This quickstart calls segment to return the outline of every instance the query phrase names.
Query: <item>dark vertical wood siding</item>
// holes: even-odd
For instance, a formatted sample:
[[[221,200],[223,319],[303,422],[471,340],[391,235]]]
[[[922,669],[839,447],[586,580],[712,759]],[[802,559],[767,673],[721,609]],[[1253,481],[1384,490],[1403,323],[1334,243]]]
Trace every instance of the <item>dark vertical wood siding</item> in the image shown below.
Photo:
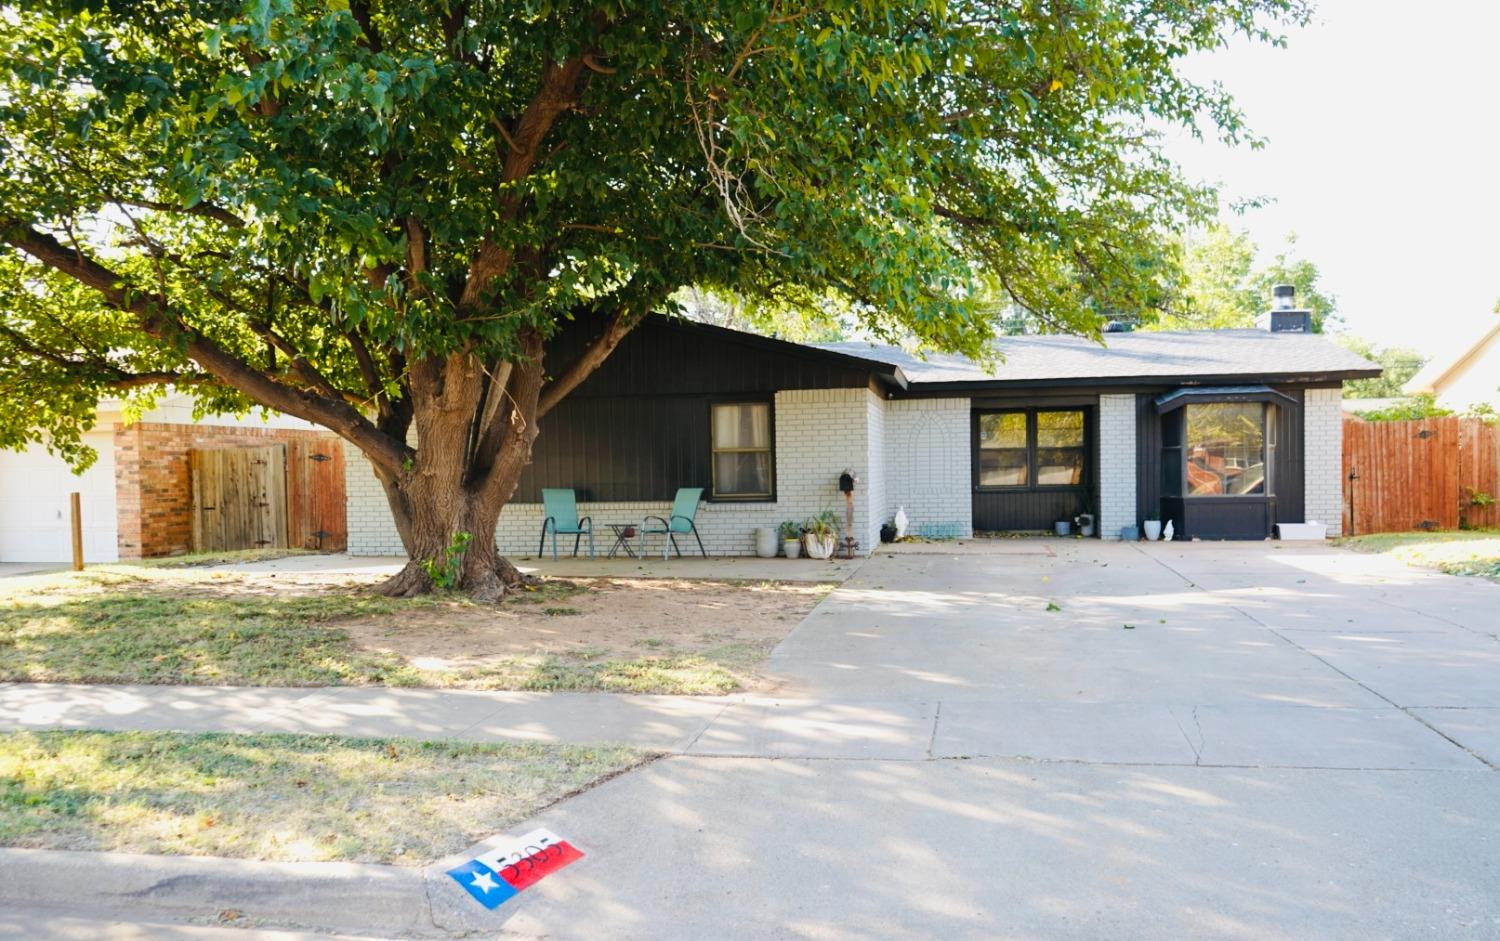
[[[1276,457],[1272,467],[1273,483],[1276,499],[1275,522],[1304,522],[1305,501],[1303,389],[1281,388],[1280,391],[1296,400],[1297,408],[1277,405],[1278,443]]]
[[[542,487],[574,488],[582,501],[668,500],[680,486],[711,487],[709,413],[715,401],[773,401],[775,391],[792,389],[869,387],[872,373],[857,363],[757,337],[744,337],[690,323],[653,318],[632,331],[593,375],[542,419],[530,466],[522,475],[514,500],[538,503]],[[580,324],[549,343],[546,365],[551,373],[562,369],[593,335],[590,325]]]

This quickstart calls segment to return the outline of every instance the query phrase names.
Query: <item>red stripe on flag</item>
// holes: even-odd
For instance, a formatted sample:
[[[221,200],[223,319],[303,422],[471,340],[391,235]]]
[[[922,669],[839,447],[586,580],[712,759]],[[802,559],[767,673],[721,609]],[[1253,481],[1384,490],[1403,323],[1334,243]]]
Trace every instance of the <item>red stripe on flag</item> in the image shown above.
[[[566,841],[560,841],[549,846],[543,851],[528,857],[516,863],[504,866],[500,872],[501,877],[517,891],[526,889],[548,875],[581,858],[583,854]]]

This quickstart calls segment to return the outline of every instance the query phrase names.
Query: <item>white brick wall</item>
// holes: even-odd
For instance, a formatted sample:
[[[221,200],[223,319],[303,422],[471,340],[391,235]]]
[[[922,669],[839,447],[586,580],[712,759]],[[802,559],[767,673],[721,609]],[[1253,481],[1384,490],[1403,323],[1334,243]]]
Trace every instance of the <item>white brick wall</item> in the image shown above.
[[[1306,389],[1303,408],[1304,428],[1305,520],[1326,523],[1328,536],[1341,535],[1343,513],[1342,418],[1341,402],[1342,392],[1341,388]]]
[[[888,403],[872,393],[867,397],[867,435],[864,466],[866,470],[861,486],[856,491],[857,502],[864,501],[868,508],[861,542],[867,553],[879,544],[879,531],[882,524],[895,509],[887,506],[886,484],[885,429]]]
[[[973,534],[972,479],[970,448],[970,400],[966,398],[902,399],[887,401],[884,431],[886,517],[893,515],[897,508],[904,505],[913,533],[947,537],[967,537]]]
[[[854,533],[865,553],[877,545],[885,485],[878,459],[885,417],[884,403],[867,389],[787,390],[775,396],[776,501],[748,503],[701,503],[696,522],[709,554],[741,555],[754,553],[754,527],[775,526],[784,519],[800,520],[828,508],[836,512],[843,529],[845,501],[837,486],[840,473],[848,466],[862,481],[856,492]],[[349,552],[354,555],[404,555],[381,488],[366,460],[355,449],[348,449],[346,466],[348,501]],[[541,504],[511,503],[502,512],[496,539],[502,553],[521,556],[535,555],[542,524]],[[614,540],[606,523],[639,521],[646,515],[665,515],[671,501],[581,503],[580,514],[591,516],[596,527],[596,550],[606,552]],[[697,550],[689,535],[687,544],[677,539],[684,552]],[[559,538],[559,551],[571,543]]]
[[[1098,531],[1102,539],[1118,540],[1122,527],[1136,524],[1137,476],[1136,403],[1134,394],[1100,395],[1098,411],[1100,504],[1099,508]]]

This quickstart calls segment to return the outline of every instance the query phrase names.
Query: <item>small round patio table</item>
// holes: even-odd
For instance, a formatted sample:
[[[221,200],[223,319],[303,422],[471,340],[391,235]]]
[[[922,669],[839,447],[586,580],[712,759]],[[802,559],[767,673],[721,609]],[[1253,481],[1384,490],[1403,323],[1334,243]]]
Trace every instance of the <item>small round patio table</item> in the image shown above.
[[[631,558],[639,558],[631,545],[631,541],[641,538],[641,524],[637,522],[624,522],[622,523],[607,523],[608,528],[615,534],[615,540],[607,554],[607,558],[615,558],[616,552],[622,549]]]

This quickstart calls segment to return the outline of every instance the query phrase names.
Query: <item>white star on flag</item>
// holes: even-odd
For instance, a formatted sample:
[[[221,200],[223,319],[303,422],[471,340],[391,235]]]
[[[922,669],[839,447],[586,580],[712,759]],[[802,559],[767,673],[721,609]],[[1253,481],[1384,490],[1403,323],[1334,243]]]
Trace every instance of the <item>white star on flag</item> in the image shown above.
[[[490,873],[477,873],[472,881],[472,885],[481,889],[486,893],[493,889],[497,889],[498,885],[495,881]]]

